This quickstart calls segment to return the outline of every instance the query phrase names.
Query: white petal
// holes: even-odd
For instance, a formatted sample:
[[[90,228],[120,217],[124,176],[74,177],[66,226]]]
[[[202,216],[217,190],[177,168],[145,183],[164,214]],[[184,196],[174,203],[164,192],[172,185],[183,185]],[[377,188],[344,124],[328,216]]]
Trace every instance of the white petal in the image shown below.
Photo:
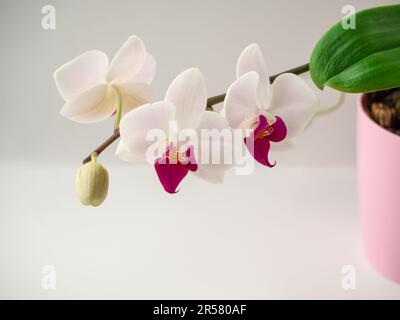
[[[198,69],[194,68],[185,71],[175,78],[170,85],[166,93],[165,100],[174,104],[176,108],[176,116],[177,124],[179,129],[194,128],[198,122],[201,115],[206,108],[207,98],[206,87],[204,77]]]
[[[197,171],[193,172],[195,176],[196,176],[208,182],[218,184],[222,184],[224,180],[225,172],[225,170],[221,170],[219,167],[215,167],[211,165],[201,165],[203,166],[199,166]]]
[[[149,147],[156,143],[165,147],[166,141],[162,139],[168,136],[169,122],[174,116],[175,109],[173,105],[164,101],[160,101],[152,104],[147,104],[139,107],[125,115],[121,120],[120,127],[121,140],[116,152],[116,155],[123,160],[132,161],[146,161],[146,154]],[[153,129],[154,129],[153,133],[160,134],[158,139],[147,141],[146,136]],[[148,161],[154,161],[153,158]]]
[[[245,128],[242,126],[250,127],[250,125],[246,125],[246,123],[251,123],[250,119],[257,117],[260,109],[260,104],[257,92],[260,77],[256,72],[252,71],[245,74],[235,81],[231,85],[228,89],[224,102],[224,112],[227,120],[232,128]]]
[[[110,117],[113,113],[117,105],[118,99],[116,91],[106,84],[102,84],[93,87],[78,95],[73,99],[65,104],[60,113],[64,116],[74,121],[82,123],[90,123],[104,120]]]
[[[222,183],[223,181],[225,171],[232,167],[233,158],[232,141],[233,137],[232,132],[226,119],[220,114],[216,112],[204,111],[197,126],[198,138],[200,139],[199,144],[196,148],[198,152],[197,153],[198,170],[194,172],[195,175],[211,183]],[[201,133],[206,130],[211,134],[206,136]],[[225,157],[226,154],[229,157]]]
[[[121,95],[122,103],[122,113],[125,114],[133,109],[152,101],[152,90],[150,86],[146,84],[133,81],[125,81],[127,82],[117,83],[115,85]]]
[[[280,116],[284,121],[288,131],[287,135],[287,139],[290,139],[302,132],[312,118],[314,114],[318,109],[318,99],[312,90],[303,79],[293,74],[286,73],[281,75],[276,78],[272,85],[273,94],[272,98],[270,111],[274,113],[274,115]]]
[[[55,83],[61,95],[66,101],[70,100],[80,93],[85,91],[95,85],[105,81],[105,79],[108,67],[108,58],[102,51],[92,50],[84,53],[57,69],[54,74]]]
[[[147,53],[145,60],[139,72],[134,76],[134,80],[141,83],[150,84],[154,78],[154,77],[156,70],[156,62],[154,58],[151,54]]]
[[[259,99],[265,109],[269,105],[271,98],[271,90],[270,86],[269,75],[267,71],[266,64],[262,52],[257,44],[253,43],[246,47],[243,51],[239,57],[237,64],[236,71],[237,78],[239,78],[243,75],[250,71],[254,71],[258,73],[260,77],[260,83],[258,91]]]
[[[120,140],[116,150],[116,156],[121,160],[129,162],[138,162],[142,161],[142,159],[133,153],[131,151],[129,147],[125,141],[124,140]]]
[[[116,80],[120,81],[124,81],[133,79],[135,75],[139,72],[142,67],[145,60],[147,53],[143,41],[139,37],[135,36],[131,36],[124,44],[121,48],[117,53],[111,62],[109,71],[107,75],[107,80],[111,82]]]

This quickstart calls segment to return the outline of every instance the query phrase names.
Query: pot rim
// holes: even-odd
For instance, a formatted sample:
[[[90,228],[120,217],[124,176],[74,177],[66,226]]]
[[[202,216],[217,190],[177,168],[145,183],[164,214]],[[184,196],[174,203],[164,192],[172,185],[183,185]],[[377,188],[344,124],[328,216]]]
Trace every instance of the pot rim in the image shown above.
[[[382,127],[378,124],[372,119],[371,118],[366,111],[366,97],[367,93],[360,93],[362,94],[358,94],[358,101],[359,109],[362,109],[360,110],[359,110],[363,117],[364,117],[369,120],[369,121],[375,128],[379,128],[380,131],[392,137],[396,137],[396,139],[400,139],[400,135],[397,134],[390,131],[389,130]]]

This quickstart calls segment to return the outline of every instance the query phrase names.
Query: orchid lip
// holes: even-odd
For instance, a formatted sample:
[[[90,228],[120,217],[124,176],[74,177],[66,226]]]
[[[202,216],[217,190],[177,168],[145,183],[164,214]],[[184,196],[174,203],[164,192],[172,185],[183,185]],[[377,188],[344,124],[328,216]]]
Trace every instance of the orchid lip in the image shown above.
[[[166,192],[173,194],[178,192],[180,190],[177,189],[183,179],[185,178],[189,171],[197,171],[198,166],[195,160],[193,150],[193,146],[188,147],[188,149],[183,153],[180,152],[171,144],[167,149],[163,156],[157,159],[156,160],[154,166],[160,182],[164,188]]]
[[[286,137],[287,133],[286,125],[280,117],[276,117],[276,121],[269,125],[267,119],[264,115],[260,115],[259,118],[258,124],[253,133],[249,136],[244,139],[244,143],[251,154],[256,161],[265,166],[274,167],[276,163],[276,160],[272,165],[268,158],[270,147],[270,142],[278,142],[282,141]]]

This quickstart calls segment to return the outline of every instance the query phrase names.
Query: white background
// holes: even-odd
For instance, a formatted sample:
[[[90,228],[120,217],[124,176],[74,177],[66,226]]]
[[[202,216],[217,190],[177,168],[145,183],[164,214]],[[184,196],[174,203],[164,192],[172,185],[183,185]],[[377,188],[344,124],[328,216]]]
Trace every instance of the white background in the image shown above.
[[[86,50],[100,49],[112,57],[126,39],[133,34],[140,36],[159,63],[154,85],[158,98],[162,98],[169,83],[181,71],[194,66],[199,67],[207,79],[209,95],[222,93],[234,79],[236,60],[242,49],[252,41],[260,44],[272,74],[306,63],[316,42],[329,27],[342,18],[342,5],[351,4],[360,9],[390,3],[386,1],[94,1],[4,1],[0,2],[0,68],[2,72],[0,120],[0,298],[316,298],[400,298],[400,287],[371,270],[363,254],[357,209],[355,161],[356,95],[348,95],[343,106],[333,114],[317,119],[297,141],[297,148],[289,152],[270,155],[279,162],[275,169],[257,168],[253,175],[239,177],[229,173],[223,185],[211,185],[192,177],[185,180],[181,191],[172,197],[163,191],[151,167],[122,163],[114,157],[115,146],[106,151],[102,160],[110,172],[110,194],[100,208],[81,207],[74,194],[74,176],[82,158],[112,132],[112,121],[89,125],[77,124],[61,117],[59,111],[63,103],[51,77],[56,68]],[[57,30],[47,31],[41,28],[42,5],[55,5],[57,17]],[[41,285],[42,269],[46,264],[56,267],[57,290],[44,290]],[[342,289],[342,267],[350,264],[356,268],[356,290]],[[334,102],[337,93],[327,92],[322,95],[322,106]]]

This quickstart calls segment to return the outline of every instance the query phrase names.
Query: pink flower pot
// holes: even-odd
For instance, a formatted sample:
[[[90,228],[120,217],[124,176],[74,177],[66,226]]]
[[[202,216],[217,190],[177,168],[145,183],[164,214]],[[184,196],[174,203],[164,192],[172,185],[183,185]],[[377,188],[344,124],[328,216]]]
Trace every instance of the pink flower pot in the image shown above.
[[[388,278],[400,283],[400,136],[392,133],[377,124],[365,113],[366,95],[359,95],[358,104],[358,184],[359,199],[364,245],[368,260],[376,270]]]

